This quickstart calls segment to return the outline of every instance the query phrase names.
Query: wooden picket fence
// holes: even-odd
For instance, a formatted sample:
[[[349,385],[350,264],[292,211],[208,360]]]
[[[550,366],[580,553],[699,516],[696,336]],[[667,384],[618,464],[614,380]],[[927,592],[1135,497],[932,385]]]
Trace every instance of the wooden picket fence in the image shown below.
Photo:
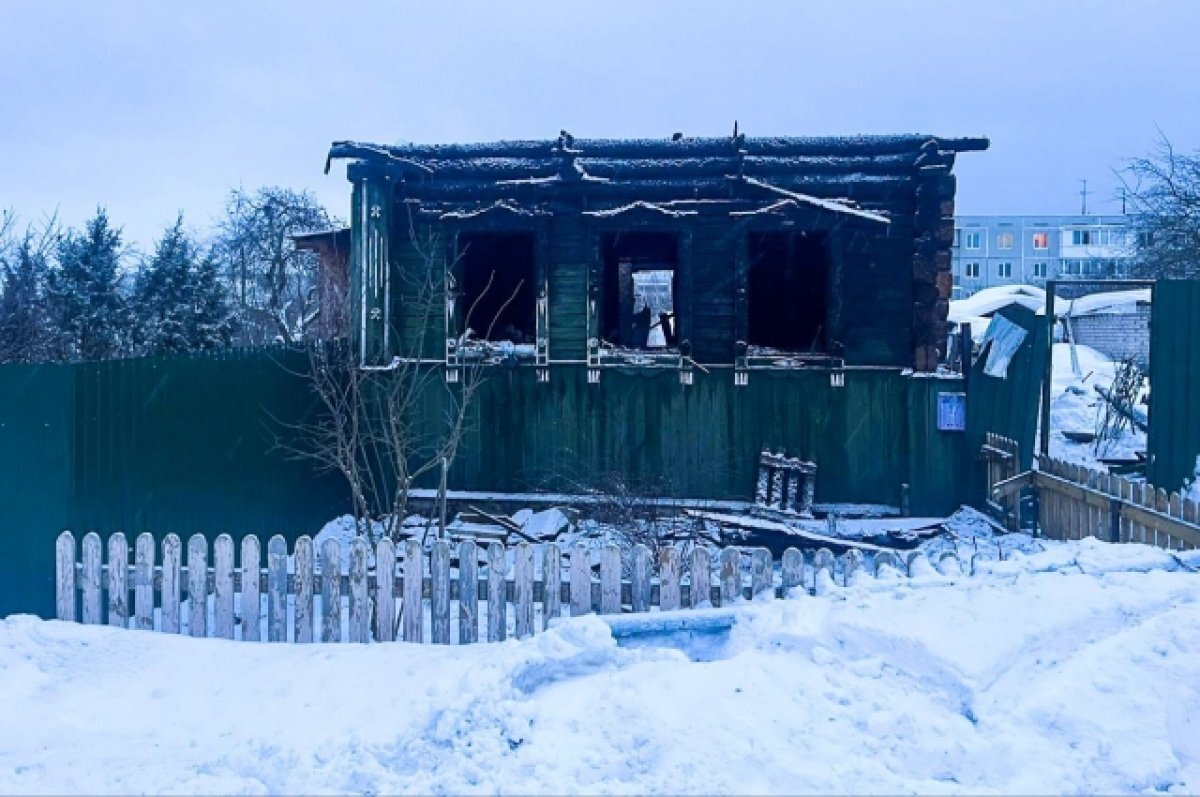
[[[1200,512],[1195,501],[1148,484],[1047,457],[1037,457],[1037,469],[1018,474],[1015,467],[1005,468],[1000,463],[1008,461],[1001,452],[1011,451],[1015,462],[1015,443],[990,434],[983,455],[988,462],[988,496],[993,505],[1015,517],[1015,498],[1025,488],[1032,487],[1037,495],[1037,517],[1040,533],[1052,539],[1078,539],[1089,536],[1113,542],[1143,543],[1174,550],[1200,548]]]
[[[161,542],[161,562],[155,562],[160,546],[145,532],[135,540],[133,564],[125,535],[116,532],[107,541],[107,561],[102,563],[102,542],[95,532],[84,536],[79,559],[74,535],[63,531],[56,543],[56,601],[58,619],[230,639],[307,642],[428,641],[441,644],[505,640],[511,607],[515,637],[528,636],[564,614],[642,612],[729,605],[738,600],[785,598],[798,588],[814,590],[823,573],[845,585],[867,564],[857,549],[836,558],[824,547],[808,558],[795,547],[784,551],[777,570],[768,549],[723,548],[714,557],[709,549],[695,545],[688,555],[687,579],[679,547],[662,547],[655,576],[649,548],[634,547],[623,579],[621,550],[613,544],[601,549],[597,579],[588,545],[576,544],[566,559],[557,544],[503,546],[496,541],[485,548],[468,539],[453,547],[440,539],[427,552],[417,540],[378,542],[373,551],[361,536],[349,543],[346,560],[339,540],[325,539],[316,561],[312,539],[300,536],[290,554],[283,536],[269,539],[264,569],[258,537],[243,537],[236,567],[234,539],[224,533],[214,540],[210,565],[208,540],[198,533],[189,539],[184,563],[181,538],[169,533]],[[870,566],[876,576],[884,567],[911,574],[912,563],[890,552],[876,552]],[[541,548],[541,568],[535,568],[535,548]]]
[[[1018,530],[1020,520],[1019,502],[1013,494],[994,495],[993,491],[994,485],[1017,476],[1019,468],[1019,445],[1016,441],[998,434],[989,432],[985,437],[985,441],[980,454],[986,467],[987,492],[986,502],[988,510],[1010,531]]]

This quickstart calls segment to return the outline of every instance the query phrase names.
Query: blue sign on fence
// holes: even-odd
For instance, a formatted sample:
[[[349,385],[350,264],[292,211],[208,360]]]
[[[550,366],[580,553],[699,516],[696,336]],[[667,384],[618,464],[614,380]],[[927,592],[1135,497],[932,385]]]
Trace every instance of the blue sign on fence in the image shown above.
[[[964,431],[966,426],[966,394],[958,392],[946,392],[938,394],[937,414],[938,429],[942,431]]]

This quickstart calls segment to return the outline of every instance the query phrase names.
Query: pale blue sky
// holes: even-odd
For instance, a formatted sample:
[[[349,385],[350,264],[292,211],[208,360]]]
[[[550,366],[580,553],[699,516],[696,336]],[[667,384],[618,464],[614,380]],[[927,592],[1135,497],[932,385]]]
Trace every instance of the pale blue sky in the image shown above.
[[[28,220],[58,207],[65,222],[78,223],[102,202],[133,241],[146,246],[181,208],[196,227],[215,220],[229,187],[275,184],[312,189],[337,213],[345,215],[349,191],[341,169],[322,175],[326,147],[333,139],[434,142],[553,137],[563,127],[582,137],[726,135],[736,119],[750,136],[922,132],[946,135],[987,134],[993,149],[958,160],[960,213],[1076,212],[1080,178],[1089,178],[1094,213],[1119,211],[1112,168],[1153,146],[1159,126],[1183,149],[1200,148],[1200,2],[908,2],[640,3],[625,2],[457,3],[135,3],[116,0],[8,0],[0,6],[0,202]]]

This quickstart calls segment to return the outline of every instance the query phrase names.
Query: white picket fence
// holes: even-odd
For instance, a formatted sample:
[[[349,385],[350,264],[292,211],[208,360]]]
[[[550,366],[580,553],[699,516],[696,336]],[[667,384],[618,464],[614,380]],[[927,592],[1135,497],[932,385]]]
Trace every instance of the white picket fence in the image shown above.
[[[210,564],[208,539],[198,533],[189,539],[184,563],[181,538],[169,533],[158,547],[150,533],[137,536],[132,565],[125,535],[115,532],[104,547],[95,532],[83,537],[80,558],[73,533],[63,531],[56,543],[56,609],[61,620],[230,639],[307,642],[428,641],[439,644],[505,640],[510,628],[516,637],[526,637],[564,614],[643,612],[730,605],[737,600],[787,598],[795,589],[813,590],[822,578],[848,583],[865,564],[857,549],[835,558],[828,549],[820,549],[809,559],[796,547],[784,551],[777,570],[768,549],[723,548],[714,559],[708,548],[692,547],[685,569],[680,548],[661,548],[657,575],[653,574],[651,550],[641,545],[634,547],[623,579],[621,549],[609,544],[600,551],[597,579],[588,545],[576,544],[566,558],[557,544],[480,547],[468,539],[455,547],[439,539],[428,552],[414,539],[398,547],[385,538],[372,551],[364,538],[355,538],[344,553],[338,539],[325,539],[317,561],[310,537],[299,537],[290,555],[282,535],[268,540],[265,569],[257,536],[243,537],[236,567],[234,539],[224,533],[215,539]],[[909,574],[913,563],[889,552],[876,552],[871,559],[876,576],[884,567]]]

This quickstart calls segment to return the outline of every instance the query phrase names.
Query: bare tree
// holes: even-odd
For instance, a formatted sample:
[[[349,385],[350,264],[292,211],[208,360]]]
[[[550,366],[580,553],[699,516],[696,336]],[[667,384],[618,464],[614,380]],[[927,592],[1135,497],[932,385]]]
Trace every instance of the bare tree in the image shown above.
[[[454,461],[470,428],[470,409],[485,379],[489,360],[484,356],[465,356],[444,367],[427,359],[428,343],[444,310],[447,293],[446,276],[455,264],[443,254],[446,250],[432,232],[422,239],[410,223],[410,234],[415,250],[420,253],[421,268],[402,271],[397,276],[403,284],[407,336],[402,341],[402,350],[386,365],[370,366],[360,362],[352,347],[343,341],[335,344],[315,343],[309,347],[309,382],[322,408],[314,422],[291,427],[290,439],[283,444],[290,451],[342,476],[361,532],[371,533],[372,521],[382,522],[384,534],[398,540],[414,486],[440,472],[443,477]],[[444,408],[444,416],[433,424],[423,410],[435,402]],[[458,352],[471,351],[471,346],[459,345]],[[454,373],[454,382],[447,378],[447,368]]]
[[[1137,270],[1140,276],[1151,278],[1193,278],[1200,275],[1200,151],[1189,154],[1177,152],[1165,135],[1161,135],[1158,144],[1148,156],[1134,159],[1120,176],[1124,184],[1125,194],[1132,206],[1134,228],[1137,235]]]
[[[293,235],[328,230],[340,225],[339,221],[329,215],[312,194],[279,187],[263,187],[253,193],[238,188],[230,193],[224,217],[219,224],[215,250],[231,290],[239,317],[240,339],[243,344],[260,344],[274,341],[297,342],[305,340],[319,312],[319,258],[315,252],[297,249]]]

